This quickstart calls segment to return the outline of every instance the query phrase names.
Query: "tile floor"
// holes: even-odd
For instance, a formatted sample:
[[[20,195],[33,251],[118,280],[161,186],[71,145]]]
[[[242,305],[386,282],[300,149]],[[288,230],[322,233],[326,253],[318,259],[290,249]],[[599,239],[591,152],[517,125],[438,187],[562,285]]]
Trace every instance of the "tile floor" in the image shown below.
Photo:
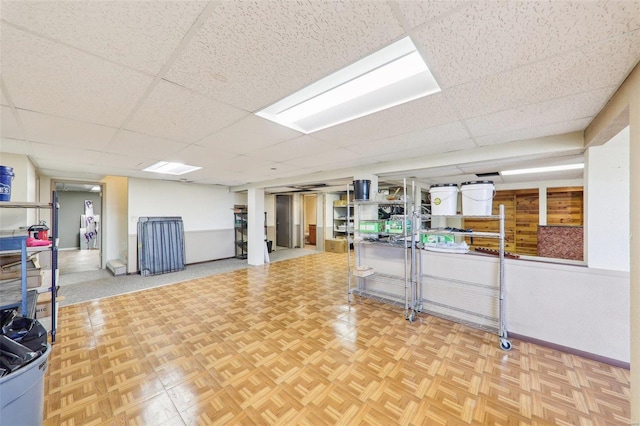
[[[517,340],[509,353],[498,349],[497,336],[422,314],[415,323],[408,323],[398,309],[363,299],[347,304],[346,283],[346,255],[323,253],[202,277],[171,285],[61,307],[58,340],[53,349],[45,379],[45,425],[120,425],[299,424],[373,424],[476,425],[591,424],[624,425],[629,423],[629,371]]]

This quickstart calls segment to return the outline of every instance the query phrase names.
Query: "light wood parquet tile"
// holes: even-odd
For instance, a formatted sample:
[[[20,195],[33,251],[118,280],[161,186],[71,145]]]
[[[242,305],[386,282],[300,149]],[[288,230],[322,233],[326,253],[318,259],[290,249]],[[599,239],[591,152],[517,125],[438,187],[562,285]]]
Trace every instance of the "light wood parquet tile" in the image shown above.
[[[629,371],[517,340],[509,353],[498,349],[497,336],[422,314],[415,323],[408,323],[399,309],[367,300],[346,301],[346,256],[325,253],[60,308],[58,333],[45,378],[45,425],[166,425],[255,424],[310,425],[336,424],[433,425],[626,425],[629,421]]]

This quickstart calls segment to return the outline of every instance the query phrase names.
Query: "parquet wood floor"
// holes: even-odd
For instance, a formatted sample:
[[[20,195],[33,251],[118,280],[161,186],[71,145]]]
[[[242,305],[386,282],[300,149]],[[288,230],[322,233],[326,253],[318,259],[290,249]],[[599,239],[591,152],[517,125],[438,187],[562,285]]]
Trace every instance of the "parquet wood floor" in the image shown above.
[[[513,351],[501,352],[494,335],[426,315],[409,324],[397,308],[363,299],[347,304],[345,255],[324,253],[61,308],[57,338],[45,379],[45,425],[152,425],[267,424],[302,425],[346,424],[425,425],[622,425],[629,424],[629,371],[528,343],[513,341]]]

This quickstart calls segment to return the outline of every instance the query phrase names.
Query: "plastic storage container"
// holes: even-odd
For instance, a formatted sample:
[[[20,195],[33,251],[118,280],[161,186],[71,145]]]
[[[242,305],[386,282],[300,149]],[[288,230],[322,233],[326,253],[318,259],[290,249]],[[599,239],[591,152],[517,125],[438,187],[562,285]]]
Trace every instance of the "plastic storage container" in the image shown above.
[[[469,182],[465,182],[461,184],[462,202],[462,215],[479,216],[487,216],[492,214],[492,205],[495,194],[495,187],[493,181],[473,181]]]
[[[31,425],[40,425],[43,421],[44,397],[44,377],[48,364],[48,359],[52,347],[48,345],[46,351],[27,365],[5,376],[0,379],[0,426]]]
[[[371,181],[369,180],[353,180],[354,190],[354,200],[369,200],[370,195],[370,191]]]
[[[457,184],[451,183],[446,184],[440,184],[432,185],[429,190],[431,202],[431,215],[457,215],[458,199],[458,194],[459,190]]]
[[[12,167],[4,166],[0,166],[0,201],[10,201],[11,197],[11,189],[12,181],[15,176],[15,174]]]

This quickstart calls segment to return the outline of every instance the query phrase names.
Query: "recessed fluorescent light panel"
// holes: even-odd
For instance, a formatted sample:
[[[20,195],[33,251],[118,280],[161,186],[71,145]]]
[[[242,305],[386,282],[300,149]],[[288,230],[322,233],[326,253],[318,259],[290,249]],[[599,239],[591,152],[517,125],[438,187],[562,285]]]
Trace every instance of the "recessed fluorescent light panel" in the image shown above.
[[[165,162],[162,161],[142,170],[144,171],[163,174],[180,175],[188,173],[197,170],[201,169],[201,167],[187,165],[179,163]]]
[[[514,175],[534,173],[540,173],[562,171],[583,169],[585,164],[571,164],[569,165],[555,166],[535,168],[501,171],[500,174],[504,176],[510,175]]]
[[[256,113],[256,115],[307,134],[355,119],[436,93],[441,90],[410,37],[406,37],[314,83],[270,106]]]

